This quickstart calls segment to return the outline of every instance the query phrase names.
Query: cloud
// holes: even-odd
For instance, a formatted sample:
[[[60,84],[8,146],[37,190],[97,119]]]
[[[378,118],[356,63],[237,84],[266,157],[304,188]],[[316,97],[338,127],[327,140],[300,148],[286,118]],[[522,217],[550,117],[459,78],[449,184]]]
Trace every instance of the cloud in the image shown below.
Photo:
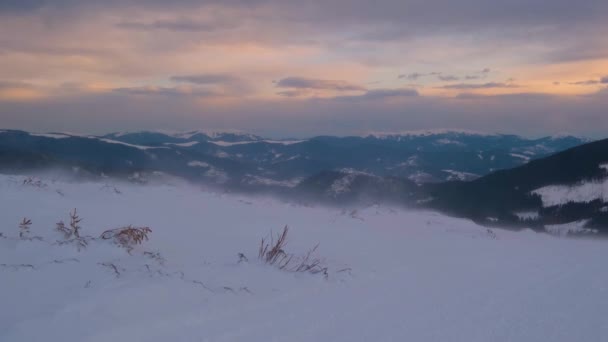
[[[146,86],[140,87],[131,87],[115,88],[111,90],[115,93],[129,95],[157,96],[176,97],[192,96],[197,97],[213,97],[221,96],[223,95],[206,89],[190,87],[168,87]]]
[[[209,73],[207,74],[177,75],[170,77],[170,80],[177,83],[184,83],[197,86],[199,90],[208,92],[211,94],[236,95],[248,95],[254,93],[255,89],[249,82],[231,74],[221,73]]]
[[[420,78],[421,77],[426,76],[426,74],[419,73],[415,72],[415,73],[406,74],[402,74],[398,76],[398,79],[402,79],[405,78],[409,80],[416,80]]]
[[[598,79],[587,80],[574,82],[570,82],[567,84],[574,85],[588,86],[595,85],[599,85],[608,84],[608,76],[605,76]]]
[[[570,82],[567,84],[574,85],[581,85],[585,86],[590,85],[596,85],[600,84],[600,81],[596,80],[586,80],[584,81]]]
[[[305,89],[331,90],[338,91],[364,91],[367,89],[362,86],[345,81],[341,80],[328,80],[314,79],[298,77],[288,77],[280,80],[276,82],[276,87],[286,88]]]
[[[437,88],[448,89],[466,90],[481,89],[504,88],[516,88],[520,86],[508,83],[494,82],[487,82],[489,83],[477,84],[471,84],[465,83],[446,85]]]
[[[415,97],[419,96],[418,90],[407,88],[401,88],[391,89],[385,88],[387,89],[373,89],[366,91],[363,95],[349,96],[339,96],[332,99],[341,100],[357,101],[380,100],[391,98]]]
[[[438,75],[438,79],[442,81],[455,81],[459,80],[459,77],[451,75]]]
[[[189,83],[202,85],[209,84],[228,83],[239,82],[240,80],[239,78],[229,74],[217,74],[213,73],[211,74],[206,74],[184,75],[173,76],[169,79],[175,82]]]
[[[119,23],[115,26],[122,28],[134,30],[151,30],[162,29],[172,31],[212,31],[216,29],[216,27],[212,25],[205,23],[199,23],[191,21],[181,21],[168,20],[164,21],[156,21],[151,23],[133,22],[125,22]]]
[[[30,125],[58,125],[62,110],[73,108],[74,118],[81,114],[80,126],[95,127],[96,118],[87,118],[90,104],[100,105],[99,112],[109,111],[104,105],[116,107],[117,112],[107,124],[119,127],[129,120],[135,125],[164,125],[191,101],[200,103],[217,96],[230,97],[232,111],[211,107],[187,107],[190,122],[207,122],[201,117],[221,112],[227,114],[219,119],[239,125],[246,113],[258,113],[247,122],[251,125],[269,125],[289,111],[292,123],[305,121],[314,113],[323,113],[345,126],[368,125],[416,125],[415,119],[403,117],[422,113],[440,124],[452,118],[465,117],[477,108],[464,108],[464,100],[431,98],[424,89],[424,96],[410,96],[414,93],[370,89],[374,87],[414,87],[407,80],[423,79],[429,94],[442,92],[429,88],[443,85],[455,92],[473,92],[477,89],[517,87],[504,79],[489,78],[504,71],[523,78],[527,89],[558,90],[550,85],[556,69],[563,75],[585,75],[602,70],[605,61],[587,61],[608,57],[608,46],[605,39],[608,2],[604,0],[583,0],[574,7],[571,0],[430,0],[380,0],[373,2],[362,0],[103,0],[0,0],[0,79],[34,81],[46,88],[5,87],[5,98],[31,98],[40,93],[53,93],[47,100],[65,101],[62,106],[38,106],[39,113],[29,112]],[[521,104],[521,113],[538,115],[537,122],[553,128],[554,120],[548,113],[562,107],[551,104],[575,101],[554,99],[542,111],[540,101],[532,108]],[[83,103],[98,95],[86,89],[64,89],[59,97],[49,88],[70,82],[81,82],[102,89],[114,89],[107,96],[77,108],[76,103]],[[1,102],[0,122],[27,123],[16,115],[36,106],[23,103],[11,107]],[[496,104],[487,111],[513,117],[513,122],[529,127],[525,120],[516,120],[517,114],[503,108],[520,105],[493,98]],[[447,75],[457,75],[460,81],[439,84],[439,67]],[[359,94],[356,104],[327,96]],[[596,110],[594,106],[564,106],[574,113]],[[309,78],[289,77],[274,85],[267,81],[289,75],[301,75]],[[315,100],[317,93],[325,97],[322,108]],[[155,87],[141,87],[152,80],[159,80]],[[561,61],[582,61],[556,66],[550,64]],[[367,81],[383,79],[382,85],[370,85]],[[564,115],[563,126],[575,121]],[[595,87],[581,87],[581,91],[594,91]],[[573,87],[562,87],[561,92],[571,91]],[[297,102],[285,97],[302,97]],[[495,124],[487,118],[487,128]],[[154,101],[155,107],[143,106]],[[525,97],[512,97],[511,102]],[[155,115],[155,122],[146,119]]]
[[[220,25],[217,23],[200,22],[181,18],[183,19],[165,20],[159,20],[147,23],[145,22],[137,22],[131,21],[121,22],[116,25],[117,27],[122,28],[136,30],[164,30],[173,31],[196,32],[209,32],[217,30],[226,25]]]
[[[485,68],[479,71],[473,73],[475,74],[466,75],[464,78],[466,80],[472,80],[483,79],[487,78],[490,73],[491,73],[491,69],[489,68]]]
[[[87,133],[105,133],[110,131],[165,128],[170,129],[187,129],[191,127],[232,128],[275,137],[307,137],[320,134],[347,135],[363,131],[392,131],[412,129],[455,128],[536,136],[563,131],[605,138],[608,121],[605,110],[608,105],[608,93],[598,93],[592,96],[557,96],[534,94],[520,94],[497,96],[477,96],[466,99],[445,98],[425,96],[395,96],[388,101],[338,98],[334,99],[303,99],[296,101],[280,98],[270,100],[248,99],[228,105],[196,98],[181,96],[143,96],[112,92],[81,97],[57,97],[28,102],[0,102],[0,120],[5,128],[18,128],[39,131],[65,130]],[[135,96],[140,101],[132,101]]]
[[[15,88],[33,88],[35,87],[31,84],[26,82],[18,81],[4,81],[0,80],[0,89]]]
[[[372,99],[379,99],[389,97],[400,97],[419,96],[418,91],[414,89],[404,88],[398,89],[373,89],[368,91],[364,94],[360,96],[361,98]]]
[[[293,90],[288,90],[275,93],[280,96],[287,97],[298,97],[310,95],[310,91],[306,89],[297,89]]]

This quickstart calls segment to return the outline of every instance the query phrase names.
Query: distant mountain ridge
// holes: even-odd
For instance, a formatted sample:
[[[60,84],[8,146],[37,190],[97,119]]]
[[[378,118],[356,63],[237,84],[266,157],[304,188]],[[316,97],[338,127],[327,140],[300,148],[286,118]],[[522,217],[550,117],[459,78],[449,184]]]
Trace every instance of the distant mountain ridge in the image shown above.
[[[49,169],[59,169],[73,176],[88,178],[115,177],[140,182],[159,177],[176,177],[232,191],[259,192],[272,192],[289,196],[308,196],[311,200],[342,204],[360,202],[390,201],[418,207],[433,208],[458,216],[468,217],[484,224],[518,226],[526,225],[545,229],[564,224],[575,223],[573,230],[592,229],[608,225],[608,184],[604,177],[608,171],[607,140],[585,144],[585,139],[568,136],[528,139],[510,135],[442,131],[397,135],[393,134],[352,137],[319,136],[303,140],[274,140],[241,132],[210,132],[201,130],[171,133],[151,131],[113,133],[97,136],[66,133],[32,133],[14,130],[0,130],[0,173],[26,173]],[[559,202],[562,197],[572,200],[564,203]]]
[[[279,184],[289,184],[324,171],[350,169],[379,176],[406,178],[418,184],[451,180],[470,180],[497,170],[514,167],[561,150],[584,143],[584,139],[572,137],[529,139],[508,135],[444,131],[397,135],[393,134],[352,137],[319,136],[303,140],[288,139],[284,140],[268,139],[256,135],[235,131],[224,132],[197,130],[182,132],[149,131],[112,133],[98,136],[63,133],[31,133],[13,130],[2,130],[0,134],[0,148],[4,156],[0,165],[1,169],[38,167],[42,164],[58,164],[97,174],[140,172],[150,171],[163,172],[193,180],[227,183],[237,186]],[[16,152],[37,160],[18,160]]]

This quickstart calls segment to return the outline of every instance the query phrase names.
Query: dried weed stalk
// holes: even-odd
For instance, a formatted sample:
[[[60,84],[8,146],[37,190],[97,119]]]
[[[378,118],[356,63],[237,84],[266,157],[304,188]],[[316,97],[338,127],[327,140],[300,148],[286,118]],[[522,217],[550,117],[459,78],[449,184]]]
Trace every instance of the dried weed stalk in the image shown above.
[[[29,230],[32,224],[31,220],[24,217],[22,221],[19,224],[19,229],[20,229],[19,233],[19,237],[22,239],[27,239],[29,238],[30,230]]]

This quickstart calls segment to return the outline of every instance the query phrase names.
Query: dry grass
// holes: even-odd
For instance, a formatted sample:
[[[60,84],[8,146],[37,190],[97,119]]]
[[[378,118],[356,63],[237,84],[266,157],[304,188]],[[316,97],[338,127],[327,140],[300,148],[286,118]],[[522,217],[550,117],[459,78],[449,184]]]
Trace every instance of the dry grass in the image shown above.
[[[258,252],[258,258],[264,263],[275,266],[281,270],[292,272],[305,272],[313,274],[323,273],[326,278],[328,276],[327,267],[323,266],[322,260],[314,256],[319,244],[312,248],[303,257],[298,257],[285,251],[285,247],[287,244],[287,237],[289,230],[288,226],[285,226],[282,232],[276,236],[271,233],[269,241],[263,238],[261,240]]]
[[[118,245],[126,249],[130,253],[133,248],[137,245],[142,244],[143,242],[148,240],[148,234],[153,231],[148,227],[135,227],[130,225],[125,227],[107,230],[101,234],[100,238],[106,240],[112,240]]]
[[[266,241],[263,237],[260,243],[258,257],[267,264],[273,265],[277,264],[281,265],[288,257],[287,253],[285,253],[284,248],[287,242],[288,226],[285,226],[282,233],[276,236],[276,242],[275,237],[271,232],[270,241]]]

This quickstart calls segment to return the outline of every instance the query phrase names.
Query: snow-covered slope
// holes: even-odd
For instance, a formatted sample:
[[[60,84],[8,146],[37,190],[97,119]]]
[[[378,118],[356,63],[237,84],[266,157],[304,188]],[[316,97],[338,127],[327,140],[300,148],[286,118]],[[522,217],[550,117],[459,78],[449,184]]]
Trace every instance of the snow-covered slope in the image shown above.
[[[544,207],[547,207],[566,204],[570,202],[575,203],[588,203],[595,200],[599,200],[603,202],[608,202],[608,177],[602,180],[590,181],[583,182],[573,185],[555,185],[543,187],[532,191],[532,194],[540,195]]]
[[[489,230],[466,220],[450,218],[431,212],[411,212],[382,206],[345,210],[284,203],[269,198],[250,198],[209,192],[184,184],[148,186],[92,183],[77,184],[15,176],[0,176],[0,304],[0,341],[101,341],[519,341],[604,341],[608,333],[608,275],[605,271],[606,241],[560,239],[543,234]],[[286,225],[290,227],[286,251],[300,256],[319,243],[316,253],[328,275],[285,272],[256,260],[260,239]],[[57,220],[69,221],[68,211],[77,207],[82,235],[99,236],[104,230],[130,225],[151,227],[150,239],[129,252],[105,240],[91,240],[80,252],[75,245],[55,243],[63,239],[54,229]],[[31,219],[30,236],[42,239],[20,240],[18,224],[25,217]]]

